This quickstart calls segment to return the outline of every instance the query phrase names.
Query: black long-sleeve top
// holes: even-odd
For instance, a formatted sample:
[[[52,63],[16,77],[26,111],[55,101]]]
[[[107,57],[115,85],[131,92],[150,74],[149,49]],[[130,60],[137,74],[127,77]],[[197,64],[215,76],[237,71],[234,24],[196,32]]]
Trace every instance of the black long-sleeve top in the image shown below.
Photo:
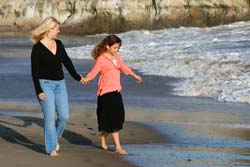
[[[32,77],[35,88],[37,94],[42,93],[43,91],[40,85],[39,80],[40,79],[56,80],[60,80],[64,79],[63,69],[62,68],[62,64],[64,65],[70,74],[75,80],[80,81],[81,77],[79,75],[76,71],[72,63],[72,62],[68,56],[62,43],[60,40],[55,40],[56,42],[57,47],[56,54],[54,54],[46,47],[40,42],[34,44],[32,49],[31,56],[31,65]]]

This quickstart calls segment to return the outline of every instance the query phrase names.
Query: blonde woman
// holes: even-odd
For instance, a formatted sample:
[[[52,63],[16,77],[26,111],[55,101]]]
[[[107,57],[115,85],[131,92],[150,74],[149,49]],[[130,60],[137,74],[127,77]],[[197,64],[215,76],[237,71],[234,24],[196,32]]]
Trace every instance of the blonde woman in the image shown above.
[[[63,73],[62,64],[64,65],[72,77],[76,80],[82,82],[82,78],[76,71],[72,63],[65,50],[64,46],[61,41],[57,39],[59,32],[60,25],[59,21],[52,17],[48,17],[42,21],[42,23],[36,29],[31,32],[33,45],[31,56],[31,63],[32,77],[37,96],[44,115],[44,129],[45,147],[46,153],[52,156],[58,156],[59,146],[58,141],[58,137],[61,137],[64,131],[64,129],[69,117],[69,112],[68,97]],[[57,113],[57,119],[55,123],[55,113]]]

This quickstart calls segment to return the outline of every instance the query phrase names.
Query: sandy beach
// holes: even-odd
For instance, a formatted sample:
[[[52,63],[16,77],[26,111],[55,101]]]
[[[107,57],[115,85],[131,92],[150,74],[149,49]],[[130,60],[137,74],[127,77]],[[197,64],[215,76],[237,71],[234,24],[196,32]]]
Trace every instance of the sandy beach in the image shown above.
[[[58,158],[52,158],[45,154],[43,142],[43,127],[42,129],[43,120],[40,114],[34,115],[31,117],[18,117],[2,116],[0,119],[0,135],[1,137],[0,142],[1,148],[0,155],[1,165],[12,167],[17,166],[49,166],[53,165],[58,166],[69,166],[78,167],[83,165],[88,167],[108,166],[111,164],[119,167],[134,166],[123,160],[122,160],[120,156],[114,153],[112,147],[111,147],[109,151],[103,151],[99,146],[99,142],[96,125],[96,119],[91,116],[90,118],[83,114],[77,112],[73,114],[72,113],[64,134],[59,140],[61,146],[60,155]],[[144,143],[159,142],[163,140],[162,136],[158,134],[150,128],[140,124],[131,122],[127,122],[121,134],[122,140],[124,144],[135,143]],[[11,108],[9,107],[4,110],[11,110]],[[148,134],[154,134],[150,138]],[[26,112],[24,105],[23,111]],[[18,112],[23,112],[19,110]],[[1,111],[3,111],[2,107]]]
[[[249,155],[249,128],[241,127],[228,127],[227,124],[238,119],[242,119],[242,117],[233,115],[207,113],[203,112],[199,114],[197,112],[189,113],[185,113],[167,112],[156,117],[147,115],[148,119],[147,121],[139,110],[135,116],[128,115],[128,120],[138,120],[136,121],[127,121],[121,135],[122,141],[126,146],[132,155],[126,157],[122,157],[114,153],[112,145],[109,151],[100,150],[95,117],[92,109],[87,109],[72,107],[71,110],[70,120],[68,124],[63,137],[59,140],[61,145],[60,157],[56,158],[51,158],[44,154],[42,120],[41,113],[34,107],[31,111],[31,106],[26,104],[15,106],[12,104],[5,105],[1,104],[1,112],[8,111],[5,113],[22,113],[26,115],[31,112],[32,117],[22,116],[3,116],[0,118],[1,138],[0,142],[1,146],[1,163],[7,166],[42,166],[46,165],[75,166],[90,166],[94,167],[105,166],[109,164],[116,166],[147,166],[150,164],[144,165],[143,161],[130,163],[124,159],[133,160],[134,157],[142,156],[144,160],[150,160],[150,156],[145,148],[149,148],[153,151],[155,150],[162,153],[158,157],[159,159],[164,158],[169,162],[169,166],[205,166],[235,166],[244,166],[250,163],[248,160],[239,158],[236,154],[247,156]],[[169,122],[157,131],[153,122],[164,123]],[[166,143],[164,152],[158,149],[160,144],[162,148],[162,143]],[[235,155],[235,157],[226,157],[231,154]],[[210,157],[212,153],[216,157]],[[147,123],[141,124],[142,120]],[[224,165],[217,165],[223,162]],[[203,125],[199,124],[201,121]]]
[[[66,166],[72,166],[76,167],[83,166],[90,166],[94,167],[103,166],[135,166],[125,160],[120,156],[114,153],[111,138],[108,141],[110,148],[108,151],[104,151],[100,148],[100,144],[98,136],[96,114],[95,115],[96,85],[88,86],[87,84],[85,87],[75,81],[66,73],[66,77],[68,88],[70,104],[70,118],[63,136],[59,141],[61,146],[60,155],[58,158],[51,158],[45,154],[43,132],[43,118],[40,107],[35,96],[30,73],[30,61],[29,57],[30,53],[31,45],[27,38],[25,39],[12,38],[7,37],[2,39],[3,41],[20,40],[24,40],[24,44],[19,47],[1,45],[3,51],[0,57],[0,65],[2,69],[0,76],[1,80],[0,89],[1,94],[0,111],[0,143],[1,147],[0,156],[0,160],[2,165],[10,167],[19,166]],[[148,126],[132,121],[127,121],[121,134],[122,143],[127,144],[136,144],[157,142],[163,142],[165,137]],[[80,73],[84,73],[90,66],[93,62],[87,60],[79,63],[78,59],[73,61]],[[89,64],[86,66],[82,64]]]
[[[9,38],[5,37],[0,40],[12,41],[5,46],[1,44],[0,63],[0,134],[0,160],[2,165],[10,167],[19,166],[41,166],[48,165],[81,167],[79,166],[93,167],[112,166],[121,167],[132,166],[155,167],[181,167],[186,166],[195,167],[216,166],[221,167],[230,166],[250,166],[249,156],[250,140],[250,120],[249,105],[243,104],[218,102],[214,99],[208,98],[183,97],[170,95],[173,87],[172,83],[179,80],[175,78],[144,75],[142,85],[137,85],[132,78],[122,76],[123,90],[123,96],[126,109],[126,122],[121,133],[121,140],[130,155],[122,157],[114,153],[111,140],[109,140],[110,150],[104,151],[100,149],[99,144],[95,111],[96,103],[96,79],[92,84],[83,86],[75,81],[66,73],[65,77],[69,94],[70,108],[70,118],[63,137],[59,141],[61,145],[60,158],[51,158],[44,153],[42,119],[42,114],[36,98],[30,74],[30,54],[31,44],[27,38]],[[94,61],[82,59],[78,60],[74,59],[73,62],[79,72],[85,75]],[[70,39],[65,41],[66,46],[80,45],[81,40]]]

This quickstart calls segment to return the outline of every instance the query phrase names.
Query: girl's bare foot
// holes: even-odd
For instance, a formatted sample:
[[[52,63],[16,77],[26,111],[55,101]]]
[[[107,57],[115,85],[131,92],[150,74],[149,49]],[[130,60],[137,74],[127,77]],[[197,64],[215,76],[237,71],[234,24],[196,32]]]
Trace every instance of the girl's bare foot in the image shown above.
[[[103,144],[102,142],[102,146],[101,146],[103,150],[108,150],[108,148],[107,144]]]
[[[58,157],[59,155],[55,150],[53,151],[48,155],[51,157]]]
[[[108,145],[106,143],[106,139],[107,135],[104,131],[104,133],[102,133],[99,137],[101,141],[101,146],[103,150],[108,150]]]
[[[124,150],[120,147],[115,149],[115,153],[122,155],[128,155],[128,152]]]
[[[60,146],[58,142],[56,146],[56,151],[58,152],[60,150]]]

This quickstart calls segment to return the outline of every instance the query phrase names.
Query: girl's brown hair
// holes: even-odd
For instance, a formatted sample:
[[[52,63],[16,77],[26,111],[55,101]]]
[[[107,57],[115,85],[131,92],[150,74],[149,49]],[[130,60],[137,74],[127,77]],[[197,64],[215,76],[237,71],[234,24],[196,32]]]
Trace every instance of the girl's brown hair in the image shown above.
[[[102,54],[106,52],[107,50],[106,46],[109,45],[107,46],[111,46],[117,43],[119,43],[120,47],[121,45],[121,39],[115,35],[111,35],[107,36],[107,37],[103,39],[103,41],[98,44],[93,50],[91,54],[95,61],[101,54]]]

